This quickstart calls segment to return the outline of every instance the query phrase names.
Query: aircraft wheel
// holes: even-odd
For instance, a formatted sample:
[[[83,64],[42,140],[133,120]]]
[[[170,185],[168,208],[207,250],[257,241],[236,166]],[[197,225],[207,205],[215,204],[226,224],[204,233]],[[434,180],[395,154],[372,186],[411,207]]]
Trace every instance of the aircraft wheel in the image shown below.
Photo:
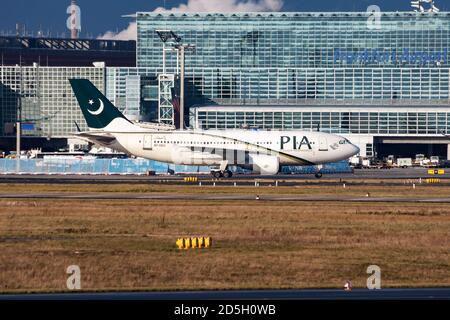
[[[219,171],[215,171],[212,173],[213,177],[218,179],[222,177],[222,173]]]
[[[226,170],[223,174],[223,177],[227,178],[231,178],[233,174],[230,170]]]
[[[322,178],[322,173],[318,172],[316,174],[315,172],[315,177],[318,179]]]

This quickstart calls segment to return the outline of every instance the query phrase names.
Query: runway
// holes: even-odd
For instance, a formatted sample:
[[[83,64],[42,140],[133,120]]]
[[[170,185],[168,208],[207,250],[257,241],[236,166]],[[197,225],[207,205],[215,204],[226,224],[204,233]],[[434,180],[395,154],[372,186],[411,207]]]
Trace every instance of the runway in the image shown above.
[[[214,201],[288,201],[311,202],[324,202],[328,201],[335,202],[394,202],[417,203],[450,203],[450,197],[437,198],[435,197],[424,198],[414,197],[410,198],[398,197],[359,197],[337,196],[306,196],[277,194],[259,195],[259,199],[256,200],[256,195],[240,194],[204,194],[198,193],[194,194],[170,193],[159,194],[151,193],[118,193],[114,192],[96,193],[71,193],[44,192],[42,193],[0,193],[0,199],[44,199],[87,200],[193,200]]]
[[[295,185],[302,185],[311,181],[327,183],[332,183],[336,181],[346,180],[357,183],[363,180],[386,180],[389,184],[389,180],[429,178],[438,178],[450,181],[450,169],[445,169],[445,175],[428,175],[428,168],[410,168],[406,169],[397,168],[393,169],[359,169],[354,171],[354,173],[324,174],[321,179],[315,179],[313,174],[282,174],[267,176],[263,176],[255,174],[236,174],[230,179],[226,179],[214,180],[209,174],[173,175],[142,176],[136,175],[33,175],[29,174],[3,175],[0,174],[0,184],[9,183],[42,183],[65,184],[120,184],[124,183],[131,184],[177,184],[184,183],[184,177],[189,176],[195,176],[201,181],[215,181],[220,185],[228,185],[235,181],[242,185],[249,185],[253,184],[255,180],[270,183],[276,180],[286,186]]]
[[[422,288],[418,289],[382,289],[378,290],[358,289],[349,292],[342,290],[331,289],[321,290],[259,290],[227,291],[157,292],[128,292],[106,293],[72,293],[50,294],[34,294],[0,295],[0,300],[110,300],[408,300],[412,299],[419,300],[450,300],[450,288]]]

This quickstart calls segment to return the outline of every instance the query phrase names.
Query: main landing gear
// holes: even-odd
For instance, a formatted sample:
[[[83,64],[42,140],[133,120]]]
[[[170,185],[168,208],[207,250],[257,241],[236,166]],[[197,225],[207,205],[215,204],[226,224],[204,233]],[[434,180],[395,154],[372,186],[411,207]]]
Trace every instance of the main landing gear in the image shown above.
[[[315,174],[315,177],[318,179],[322,178],[323,175],[321,171],[323,167],[323,165],[317,165],[317,170]]]
[[[230,170],[227,169],[228,163],[226,160],[221,162],[219,167],[211,170],[211,174],[212,174],[214,178],[218,179],[223,178],[231,178],[233,174]]]
[[[221,178],[231,178],[233,174],[230,170],[220,171],[222,170],[213,170],[215,171],[211,171],[211,173],[213,176],[213,177],[218,179]]]

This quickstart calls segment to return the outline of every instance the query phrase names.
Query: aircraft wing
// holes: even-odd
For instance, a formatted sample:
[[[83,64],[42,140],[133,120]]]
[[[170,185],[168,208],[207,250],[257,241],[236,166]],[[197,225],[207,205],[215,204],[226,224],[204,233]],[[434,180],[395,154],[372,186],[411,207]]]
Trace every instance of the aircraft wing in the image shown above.
[[[106,133],[83,132],[82,132],[75,134],[76,138],[77,137],[92,143],[96,143],[102,145],[108,145],[116,141],[116,138],[110,134]]]

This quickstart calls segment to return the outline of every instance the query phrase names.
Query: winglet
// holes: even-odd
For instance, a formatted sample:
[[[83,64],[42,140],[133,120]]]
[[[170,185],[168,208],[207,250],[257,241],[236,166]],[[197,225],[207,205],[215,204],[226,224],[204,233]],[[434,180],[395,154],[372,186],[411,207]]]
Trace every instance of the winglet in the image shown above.
[[[75,120],[74,123],[77,129],[77,132],[80,133],[81,131],[80,127],[79,126]]]

